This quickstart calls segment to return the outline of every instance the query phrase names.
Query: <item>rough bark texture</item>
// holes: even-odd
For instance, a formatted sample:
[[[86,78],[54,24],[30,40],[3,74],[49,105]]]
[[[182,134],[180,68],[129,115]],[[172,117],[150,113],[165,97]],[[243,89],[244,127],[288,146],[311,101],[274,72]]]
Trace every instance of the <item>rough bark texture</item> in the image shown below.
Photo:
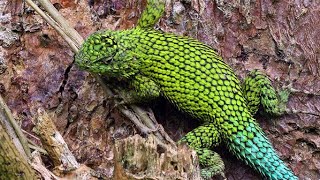
[[[14,179],[29,180],[36,179],[36,177],[34,171],[23,156],[21,156],[19,152],[14,145],[11,140],[5,129],[3,128],[1,122],[0,124],[0,175],[0,179]]]
[[[155,136],[151,135],[147,138],[143,138],[138,135],[134,135],[134,136],[121,140],[115,142],[114,155],[115,153],[115,162],[114,179],[119,179],[123,180],[130,179],[148,179],[153,180],[162,179],[173,180],[196,179],[200,179],[200,173],[195,152],[190,151],[186,146],[179,146],[177,150],[172,148],[169,146],[160,144],[156,140]]]
[[[320,87],[320,20],[320,4],[315,1],[260,1],[187,0],[183,1],[170,1],[166,7],[166,13],[157,26],[164,31],[193,37],[215,48],[234,69],[241,79],[247,71],[256,68],[263,70],[271,77],[277,87],[290,84],[301,92],[291,94],[287,108],[292,112],[277,118],[258,116],[257,118],[280,155],[301,179],[320,179],[320,123],[319,119],[320,103],[319,91]],[[55,115],[55,124],[79,162],[84,163],[101,173],[106,177],[112,177],[114,173],[113,139],[120,139],[136,133],[134,127],[116,111],[108,112],[111,106],[100,87],[93,78],[73,65],[73,52],[58,34],[20,0],[0,0],[0,22],[0,92],[5,98],[14,115],[25,131],[31,132],[38,107],[42,107]],[[123,29],[133,27],[146,2],[141,0],[118,0],[80,1],[54,0],[55,5],[74,27],[85,37],[99,29]],[[161,100],[154,107],[159,119],[176,140],[197,125],[189,118],[184,116],[167,104],[163,105]],[[259,175],[250,168],[233,157],[223,146],[217,150],[226,162],[226,174],[229,179],[262,179]]]
[[[47,152],[55,167],[55,170],[56,174],[63,174],[63,172],[66,172],[71,171],[76,169],[80,166],[68,148],[61,135],[57,130],[51,119],[46,113],[44,110],[40,109],[39,108],[38,113],[36,126],[34,129],[41,141],[44,149],[46,149]]]

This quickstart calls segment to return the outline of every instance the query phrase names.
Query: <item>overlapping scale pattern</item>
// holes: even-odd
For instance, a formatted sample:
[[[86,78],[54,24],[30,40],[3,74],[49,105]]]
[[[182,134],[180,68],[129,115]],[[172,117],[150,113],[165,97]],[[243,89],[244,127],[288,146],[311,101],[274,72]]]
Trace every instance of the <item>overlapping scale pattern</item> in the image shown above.
[[[181,37],[171,34],[166,34],[150,29],[137,28],[123,31],[107,31],[94,34],[88,39],[76,57],[76,61],[78,65],[93,72],[132,80],[139,75],[140,79],[147,83],[142,86],[146,93],[149,85],[151,93],[159,90],[165,97],[183,111],[202,121],[204,125],[187,134],[184,140],[197,151],[202,164],[212,165],[213,169],[207,166],[202,173],[207,176],[212,175],[216,158],[210,158],[214,153],[207,147],[217,143],[220,139],[228,144],[229,149],[238,157],[270,179],[277,180],[283,179],[294,180],[298,178],[285,165],[280,159],[264,134],[249,111],[238,79],[229,66],[209,47],[193,39],[186,37]],[[257,92],[254,86],[256,81],[249,80],[247,84],[253,85],[246,90],[252,94]],[[267,92],[268,99],[273,99],[269,88],[260,87]],[[99,40],[105,46],[99,46]],[[107,45],[109,50],[102,50]],[[255,100],[248,100],[254,103]],[[249,104],[250,107],[255,105]]]
[[[139,72],[152,79],[158,84],[164,96],[177,106],[181,110],[190,114],[206,123],[212,123],[216,128],[220,135],[227,143],[231,151],[235,153],[238,157],[271,179],[297,179],[291,171],[285,165],[280,159],[249,111],[242,93],[242,88],[238,79],[229,66],[222,61],[221,57],[216,54],[211,48],[193,39],[186,37],[179,37],[172,34],[163,34],[157,31],[151,30],[147,31],[140,30],[131,32],[133,37],[139,39],[139,43],[134,51],[150,58],[148,60],[149,65]],[[189,136],[206,136],[207,133],[191,134]],[[202,140],[207,138],[199,138]],[[191,137],[186,138],[193,139]],[[151,65],[150,61],[152,59]]]
[[[138,21],[137,27],[140,28],[152,28],[157,22],[164,12],[165,0],[148,0],[148,4],[144,10],[143,13]]]
[[[190,38],[182,38],[178,39],[175,35],[168,34],[164,35],[156,31],[150,31],[154,33],[135,32],[140,39],[139,44],[137,48],[137,52],[144,53],[154,60],[153,65],[141,71],[147,76],[152,77],[161,87],[163,93],[168,99],[177,105],[177,107],[191,114],[195,114],[197,118],[201,117],[200,119],[213,122],[213,119],[220,124],[222,122],[230,116],[236,117],[234,110],[245,110],[245,104],[243,99],[239,80],[234,74],[228,65],[226,65],[218,55],[209,47]]]
[[[289,93],[285,91],[280,92],[279,95],[278,95],[273,87],[272,88],[271,82],[267,76],[261,72],[257,70],[252,70],[245,79],[243,86],[243,88],[244,96],[247,101],[247,105],[249,110],[253,115],[258,111],[260,103],[263,107],[264,111],[265,111],[269,114],[277,115],[281,115],[284,111],[285,109],[285,105],[287,101]]]

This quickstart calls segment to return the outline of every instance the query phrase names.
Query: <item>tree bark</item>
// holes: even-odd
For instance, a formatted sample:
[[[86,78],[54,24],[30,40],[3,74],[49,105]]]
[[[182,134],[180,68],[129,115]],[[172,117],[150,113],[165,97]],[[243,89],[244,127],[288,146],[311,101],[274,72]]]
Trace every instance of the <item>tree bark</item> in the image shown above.
[[[0,124],[0,175],[0,179],[23,179],[27,180],[36,179],[35,173],[29,164],[23,156],[21,156],[21,155],[12,142],[10,137],[9,136],[1,123]]]
[[[320,52],[320,20],[320,4],[315,1],[257,1],[185,0],[183,1],[168,1],[165,15],[156,26],[164,31],[193,37],[215,48],[241,78],[245,77],[247,71],[258,68],[267,73],[277,87],[290,84],[295,89],[289,99],[287,113],[279,118],[260,116],[256,117],[279,154],[300,178],[320,179],[319,153],[320,147],[320,110],[319,90],[320,86]],[[114,176],[114,140],[129,137],[137,133],[135,127],[116,110],[110,112],[112,105],[97,82],[87,73],[80,70],[73,65],[73,53],[63,39],[33,11],[20,0],[10,1],[0,1],[0,23],[4,26],[0,30],[0,92],[24,130],[31,133],[34,126],[34,117],[39,107],[43,107],[53,118],[55,124],[79,162],[86,164],[109,179]],[[101,29],[126,29],[134,26],[145,4],[145,0],[125,0],[77,1],[51,0],[59,11],[83,37]],[[162,122],[168,133],[176,140],[198,124],[192,119],[183,115],[161,100],[152,105],[158,121]],[[226,163],[226,174],[229,179],[261,179],[260,175],[231,155],[224,147],[217,149]]]

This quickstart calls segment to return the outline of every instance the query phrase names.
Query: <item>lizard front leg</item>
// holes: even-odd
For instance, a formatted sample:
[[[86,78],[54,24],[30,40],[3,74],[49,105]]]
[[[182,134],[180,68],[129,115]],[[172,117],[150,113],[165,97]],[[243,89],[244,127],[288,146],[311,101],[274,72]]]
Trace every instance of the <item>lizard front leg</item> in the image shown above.
[[[150,0],[146,3],[148,3],[139,20],[138,21],[137,28],[153,28],[154,26],[158,21],[162,15],[164,11],[165,7],[165,0]]]
[[[159,87],[153,80],[142,75],[136,75],[131,79],[129,83],[131,88],[127,89],[123,89],[119,90],[119,94],[122,99],[122,104],[132,104],[146,102],[158,98],[160,95],[160,89]]]

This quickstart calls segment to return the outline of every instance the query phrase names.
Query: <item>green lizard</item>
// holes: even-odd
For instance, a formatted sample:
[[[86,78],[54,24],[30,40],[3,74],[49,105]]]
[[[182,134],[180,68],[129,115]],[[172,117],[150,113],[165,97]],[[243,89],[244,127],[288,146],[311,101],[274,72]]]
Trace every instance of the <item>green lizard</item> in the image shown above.
[[[202,166],[201,175],[207,179],[217,173],[221,165],[215,153],[210,149],[223,141],[232,153],[265,176],[270,179],[279,180],[289,179],[293,180],[298,179],[279,157],[266,136],[253,117],[261,103],[268,113],[281,114],[282,110],[280,101],[268,78],[258,71],[251,72],[249,78],[246,79],[243,87],[233,71],[212,48],[194,39],[187,37],[182,37],[167,33],[163,33],[152,28],[162,15],[165,7],[163,1],[149,0],[147,6],[138,22],[137,27],[129,30],[115,31],[107,30],[94,33],[85,41],[75,59],[77,65],[81,68],[97,74],[129,82],[134,89],[126,93],[135,99],[151,99],[162,95],[171,102],[180,110],[200,120],[202,124],[182,138],[179,142],[185,142],[198,153],[200,164]]]

